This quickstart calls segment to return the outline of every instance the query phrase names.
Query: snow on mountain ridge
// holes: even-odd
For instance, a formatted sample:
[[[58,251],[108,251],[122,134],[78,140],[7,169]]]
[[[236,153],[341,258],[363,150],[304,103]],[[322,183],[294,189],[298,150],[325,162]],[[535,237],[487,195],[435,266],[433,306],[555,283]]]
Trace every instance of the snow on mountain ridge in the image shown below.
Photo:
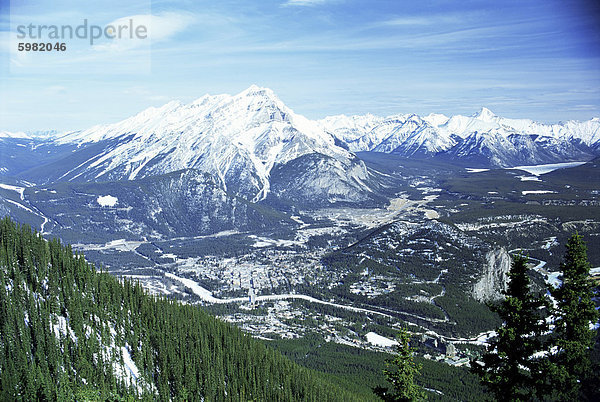
[[[596,118],[585,122],[570,121],[553,124],[545,124],[526,119],[513,119],[501,117],[484,107],[471,116],[456,115],[449,117],[438,114],[431,114],[420,119],[412,115],[399,115],[380,118],[370,115],[368,121],[373,122],[370,126],[357,127],[357,122],[363,121],[360,116],[354,116],[344,125],[343,116],[337,116],[333,125],[331,117],[318,121],[326,130],[345,140],[352,151],[373,151],[389,153],[397,153],[407,156],[422,153],[431,155],[446,153],[456,158],[475,157],[487,158],[491,164],[502,165],[519,159],[535,161],[541,160],[564,161],[577,157],[590,157],[594,149],[600,150],[600,119]],[[347,132],[348,128],[352,128],[353,137],[348,137]],[[523,135],[532,137],[527,141]]]
[[[439,126],[445,124],[449,119],[450,118],[443,114],[439,114],[431,113],[430,114],[422,118],[430,124],[434,126]]]
[[[4,131],[0,131],[0,138],[13,138],[26,139],[30,139],[31,137],[27,134],[23,132],[14,132]]]
[[[514,162],[519,164],[567,161],[590,157],[600,150],[600,118],[578,123],[573,121],[549,125],[526,119],[511,119],[500,117],[485,107],[471,116],[434,114],[423,117],[413,114],[403,114],[381,117],[370,114],[350,116],[340,115],[314,121],[295,113],[280,100],[272,90],[254,85],[235,95],[205,95],[188,104],[173,101],[159,107],[152,107],[122,121],[64,134],[54,139],[57,144],[76,144],[83,148],[96,144],[104,149],[85,160],[81,159],[58,179],[75,180],[129,180],[186,169],[196,169],[211,173],[223,189],[238,194],[243,194],[253,201],[264,199],[270,191],[272,169],[309,154],[321,155],[331,159],[327,166],[339,165],[332,177],[342,178],[337,172],[346,170],[348,183],[367,183],[367,169],[351,152],[373,151],[411,156],[416,155],[445,155],[455,158],[476,158],[481,164],[503,165]],[[323,178],[322,173],[311,176],[315,181]],[[305,165],[315,170],[319,162]]]
[[[516,119],[500,117],[487,108],[483,107],[477,112],[470,116],[456,115],[449,117],[442,114],[431,114],[421,119],[446,134],[457,135],[464,138],[475,132],[488,131],[495,129],[501,129],[500,133],[506,136],[513,134],[526,134],[556,137],[567,137],[578,138],[589,145],[600,141],[600,118],[596,118],[586,121],[570,121],[553,124],[546,124],[527,119]],[[340,115],[326,118],[318,121],[321,125],[336,135],[348,127],[352,127],[355,130],[362,130],[363,135],[375,129],[366,125],[358,128],[356,123],[364,117],[369,116],[368,122],[382,123],[401,116],[411,116],[409,115],[396,115],[385,117],[379,117],[368,114],[361,116],[350,116],[344,124],[344,115]],[[335,117],[335,124],[331,124],[334,117]]]
[[[373,150],[379,152],[390,152],[401,153],[409,156],[418,153],[436,153],[444,150],[453,145],[454,141],[449,136],[441,135],[426,121],[416,114],[406,115],[400,127],[394,128],[388,136],[378,145]]]
[[[335,131],[337,136],[344,141],[352,141],[364,135],[364,134],[383,122],[384,118],[379,117],[371,114],[346,116],[347,115],[341,115],[329,116],[320,121],[325,122],[324,126],[331,130]]]
[[[283,165],[306,154],[321,154],[349,165],[355,159],[354,155],[336,144],[333,136],[323,130],[319,124],[293,112],[270,89],[252,86],[236,95],[206,95],[189,104],[171,102],[158,108],[149,108],[132,117],[117,123],[93,127],[87,130],[70,133],[58,139],[57,143],[69,143],[86,144],[109,140],[117,142],[117,146],[112,146],[65,174],[64,178],[71,180],[82,177],[95,180],[110,180],[133,179],[185,169],[193,168],[213,174],[223,189],[246,195],[253,201],[264,199],[270,191],[270,172],[276,164]],[[355,182],[360,182],[366,178],[366,168],[361,164],[363,171]]]

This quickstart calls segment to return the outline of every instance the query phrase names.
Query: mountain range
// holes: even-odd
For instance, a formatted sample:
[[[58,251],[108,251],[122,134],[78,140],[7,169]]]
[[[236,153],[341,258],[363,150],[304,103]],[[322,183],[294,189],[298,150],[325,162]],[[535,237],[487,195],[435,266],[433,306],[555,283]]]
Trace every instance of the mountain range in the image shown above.
[[[600,155],[600,118],[582,122],[571,121],[554,124],[545,124],[526,119],[510,119],[497,116],[486,108],[471,116],[431,114],[423,117],[413,114],[402,114],[385,117],[371,115],[353,116],[338,115],[315,121],[295,113],[268,88],[252,86],[236,95],[206,95],[189,104],[170,102],[160,107],[152,107],[122,121],[72,132],[0,133],[0,175],[4,184],[22,186],[18,197],[0,206],[6,210],[31,211],[49,227],[88,228],[90,233],[98,232],[94,227],[108,227],[108,221],[135,222],[139,227],[128,226],[131,233],[154,232],[169,236],[228,229],[239,229],[280,218],[279,211],[293,212],[294,208],[318,208],[333,205],[381,205],[397,192],[397,180],[366,163],[366,152],[388,154],[390,158],[451,161],[456,166],[486,168],[590,160]],[[98,213],[99,203],[95,199],[105,196],[109,188],[118,201],[112,212]],[[180,220],[176,205],[185,205],[188,210],[198,212],[198,219]],[[101,221],[89,216],[106,216]],[[258,203],[264,204],[260,209],[252,206]],[[31,204],[17,206],[22,200]]]
[[[440,114],[433,114],[423,117],[414,114],[396,115],[383,118],[374,115],[352,116],[341,115],[328,117],[318,122],[324,129],[344,141],[352,152],[369,151],[391,153],[407,157],[439,157],[482,167],[509,167],[521,165],[562,162],[580,160],[589,160],[600,153],[600,119],[596,118],[583,122],[571,121],[554,124],[545,124],[526,119],[510,119],[497,116],[487,108],[482,108],[479,112],[470,116],[457,115],[450,117]]]
[[[485,107],[471,116],[434,114],[421,117],[415,114],[403,114],[381,117],[369,114],[356,116],[337,115],[314,121],[295,113],[280,100],[272,90],[254,85],[236,95],[206,95],[189,104],[174,101],[157,108],[152,107],[120,122],[64,133],[53,131],[30,133],[0,132],[0,139],[34,139],[59,145],[76,145],[78,154],[96,144],[102,144],[102,148],[74,166],[67,163],[54,180],[85,181],[129,180],[191,168],[212,173],[225,190],[230,189],[254,201],[265,199],[271,189],[270,177],[273,169],[307,155],[317,155],[334,177],[336,169],[345,170],[343,193],[364,185],[369,175],[363,164],[356,160],[353,153],[367,151],[397,154],[406,157],[440,157],[490,167],[507,167],[526,164],[549,163],[591,159],[600,153],[600,118],[582,122],[574,121],[546,124],[527,119],[514,119],[499,117]]]
[[[53,161],[52,165],[42,164],[27,172],[22,172],[21,177],[39,183],[48,183],[60,181],[88,182],[131,180],[164,174],[185,169],[193,169],[209,173],[224,191],[241,196],[252,202],[264,200],[273,191],[280,197],[286,198],[289,192],[280,182],[289,182],[297,169],[302,169],[304,178],[302,187],[297,189],[308,199],[317,195],[332,202],[363,199],[365,191],[372,191],[367,184],[371,175],[364,163],[340,144],[316,122],[294,113],[269,89],[253,86],[235,96],[221,95],[213,96],[207,95],[189,104],[171,102],[159,108],[149,108],[134,116],[120,122],[68,133],[44,140],[66,149],[64,157]]]

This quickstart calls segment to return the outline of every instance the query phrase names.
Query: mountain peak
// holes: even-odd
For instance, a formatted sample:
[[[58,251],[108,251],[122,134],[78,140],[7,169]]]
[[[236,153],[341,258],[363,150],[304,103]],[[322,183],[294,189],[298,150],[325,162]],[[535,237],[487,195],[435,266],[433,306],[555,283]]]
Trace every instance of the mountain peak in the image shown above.
[[[261,87],[255,84],[253,84],[245,90],[240,93],[239,95],[246,96],[255,96],[260,95],[258,96],[276,97],[274,91],[269,88],[265,87]]]
[[[450,118],[443,114],[430,113],[430,114],[424,117],[423,120],[436,127],[441,125],[447,123],[449,119]]]
[[[485,107],[482,107],[473,117],[480,120],[485,121],[491,121],[498,116],[494,114],[491,110]]]

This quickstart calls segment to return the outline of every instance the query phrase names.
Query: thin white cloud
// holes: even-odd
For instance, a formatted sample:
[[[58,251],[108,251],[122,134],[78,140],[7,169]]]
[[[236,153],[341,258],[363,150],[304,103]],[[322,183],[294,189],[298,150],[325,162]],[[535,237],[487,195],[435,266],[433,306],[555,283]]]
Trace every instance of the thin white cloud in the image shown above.
[[[388,26],[411,26],[426,25],[430,25],[434,23],[434,19],[426,17],[417,17],[414,16],[410,17],[399,17],[383,21],[377,25]]]
[[[172,36],[186,29],[194,21],[194,17],[190,14],[184,13],[174,13],[170,12],[157,15],[146,15],[145,18],[147,19],[149,26],[149,36],[152,41],[161,41],[169,39]]]
[[[469,22],[477,21],[477,19],[482,17],[481,12],[464,12],[462,13],[442,13],[425,15],[399,16],[375,23],[374,26],[396,26],[400,27],[405,26],[409,27],[412,26],[427,26],[445,24],[459,24]]]
[[[331,2],[331,0],[288,0],[282,5],[287,6],[315,6]]]
[[[150,42],[161,42],[169,39],[178,33],[183,31],[195,21],[194,15],[186,13],[167,12],[159,14],[142,14],[123,17],[106,24],[118,29],[122,26],[127,27],[133,27],[135,31],[140,26],[139,35],[135,34],[133,35],[129,32],[130,28],[125,28],[120,35],[106,43],[99,44],[94,46],[95,50],[123,51],[141,47],[145,47],[149,46]]]

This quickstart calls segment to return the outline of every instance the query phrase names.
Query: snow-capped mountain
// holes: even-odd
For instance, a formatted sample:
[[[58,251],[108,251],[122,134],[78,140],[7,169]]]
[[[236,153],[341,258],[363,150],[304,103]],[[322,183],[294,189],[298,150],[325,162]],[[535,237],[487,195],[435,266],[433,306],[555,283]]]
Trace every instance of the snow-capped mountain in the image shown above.
[[[413,114],[380,117],[369,114],[362,116],[331,116],[319,121],[313,121],[293,112],[269,89],[252,86],[236,95],[206,95],[189,104],[174,101],[159,107],[149,108],[123,121],[62,134],[36,135],[21,145],[12,133],[0,146],[5,154],[15,156],[2,161],[0,168],[6,173],[37,184],[46,184],[63,181],[80,182],[111,182],[151,177],[191,169],[210,174],[221,189],[232,195],[256,202],[271,198],[293,202],[308,200],[312,203],[359,202],[373,200],[382,183],[377,173],[368,168],[353,152],[368,151],[396,154],[407,157],[433,157],[486,167],[500,166],[507,167],[530,164],[588,160],[600,154],[600,118],[584,122],[572,121],[550,125],[527,120],[502,118],[485,108],[470,116],[433,114],[423,117]],[[31,152],[38,152],[37,166],[31,166]]]
[[[364,115],[354,115],[350,116],[342,115],[330,116],[321,120],[321,124],[329,130],[333,132],[341,139],[347,142],[353,141],[357,139],[381,124],[385,119],[381,117],[370,114]]]
[[[451,136],[441,135],[427,122],[418,116],[413,114],[399,120],[402,123],[398,126],[393,127],[389,135],[373,149],[373,151],[391,153],[391,152],[403,154],[409,156],[417,154],[434,154],[449,148],[456,143]],[[390,128],[388,123],[388,129]]]
[[[396,115],[384,118],[371,115],[359,116],[332,116],[319,121],[324,129],[347,143],[351,152],[371,151],[400,154],[404,156],[423,155],[435,155],[493,166],[513,166],[520,163],[562,162],[572,160],[590,159],[600,151],[600,119],[596,118],[583,122],[571,121],[555,124],[545,124],[526,119],[510,119],[497,116],[487,108],[482,108],[479,112],[469,116],[458,115],[450,117],[440,114],[433,114],[423,117],[415,115]]]
[[[427,120],[413,114],[396,115],[383,118],[371,115],[359,116],[333,116],[319,121],[325,130],[332,133],[347,144],[350,150],[354,152],[363,151],[371,151],[389,153],[400,153],[407,156],[423,153],[437,153],[455,144],[451,136],[442,135]]]
[[[41,139],[60,136],[61,132],[54,130],[42,130],[44,131],[38,130],[40,131],[22,132],[24,131],[14,132],[4,131],[0,131],[0,138],[26,139]]]
[[[307,154],[320,160],[304,167],[320,170],[309,175],[322,179],[320,172],[325,172],[330,183],[321,183],[322,190],[332,189],[325,195],[330,201],[343,200],[356,193],[369,192],[368,182],[369,174],[363,162],[343,147],[336,145],[336,139],[317,123],[293,112],[269,89],[253,86],[236,95],[207,95],[189,104],[171,102],[159,108],[151,108],[118,123],[93,127],[86,130],[68,133],[55,140],[57,144],[77,144],[85,158],[71,158],[71,162],[63,164],[60,176],[52,179],[64,181],[105,181],[132,180],[187,169],[193,169],[210,173],[224,190],[252,201],[264,200],[270,192],[272,170],[277,166],[281,175],[281,167]]]
[[[101,241],[112,236],[139,238],[148,233],[157,238],[213,233],[224,230],[266,229],[285,227],[291,222],[285,213],[329,206],[333,204],[365,207],[386,205],[406,181],[396,155],[427,161],[433,159],[471,167],[515,166],[588,160],[600,155],[600,119],[547,125],[530,120],[501,118],[485,108],[471,116],[460,116],[400,114],[382,118],[369,114],[362,116],[332,116],[319,121],[309,120],[290,109],[270,89],[253,86],[235,95],[206,95],[191,103],[171,102],[159,107],[152,107],[122,121],[73,132],[0,133],[0,173],[9,192],[0,201],[0,210],[17,216],[28,215],[29,222],[48,232],[75,239],[82,230],[94,241]],[[119,200],[115,206],[107,208],[97,200],[107,196]],[[357,154],[361,150],[391,155]],[[10,192],[12,187],[25,189],[19,193]]]
[[[4,131],[0,131],[0,138],[14,138],[27,139],[31,138],[29,135],[23,132],[14,132]]]
[[[35,130],[37,131],[33,131],[26,133],[32,138],[41,139],[45,139],[58,137],[64,135],[65,131],[51,130]]]

